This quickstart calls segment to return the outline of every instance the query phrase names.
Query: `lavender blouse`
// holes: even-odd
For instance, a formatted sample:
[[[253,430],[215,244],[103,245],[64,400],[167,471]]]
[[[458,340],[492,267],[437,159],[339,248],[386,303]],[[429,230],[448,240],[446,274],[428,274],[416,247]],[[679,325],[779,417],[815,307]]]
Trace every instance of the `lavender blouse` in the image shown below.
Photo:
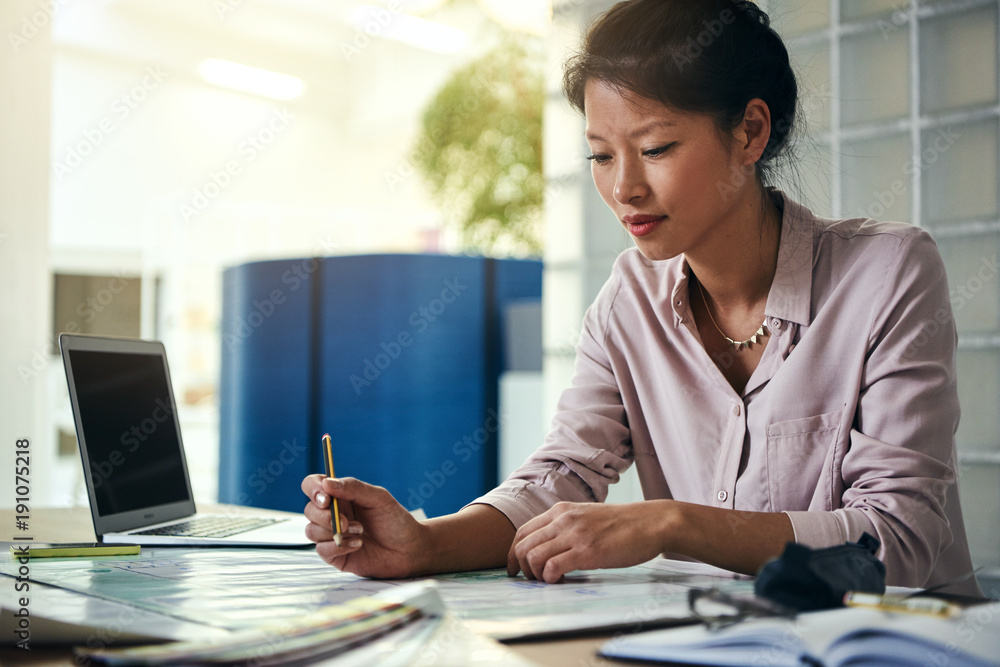
[[[688,267],[683,257],[651,262],[633,248],[619,255],[610,277],[585,316],[572,386],[563,393],[546,443],[496,489],[475,501],[497,507],[518,527],[559,501],[604,501],[608,488],[634,462],[645,499],[669,498],[716,507],[788,514],[797,542],[819,548],[859,539],[864,531],[879,537],[889,585],[930,586],[972,570],[956,480],[955,433],[959,418],[955,368],[956,335],[944,266],[932,237],[915,226],[867,219],[825,220],[777,192],[784,201],[777,268],[765,309],[770,335],[759,364],[741,395],[734,390],[702,346],[688,301]],[[975,584],[969,580],[963,591],[974,592]]]

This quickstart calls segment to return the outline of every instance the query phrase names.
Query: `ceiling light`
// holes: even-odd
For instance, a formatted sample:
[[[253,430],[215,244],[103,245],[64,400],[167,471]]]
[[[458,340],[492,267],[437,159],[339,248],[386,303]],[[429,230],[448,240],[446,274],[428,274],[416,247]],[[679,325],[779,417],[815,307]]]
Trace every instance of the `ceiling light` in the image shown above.
[[[199,70],[202,77],[210,83],[229,88],[280,100],[288,100],[300,96],[304,87],[302,80],[296,77],[220,59],[208,59],[201,63]]]
[[[467,40],[465,32],[457,28],[419,18],[373,5],[365,4],[359,6],[355,13],[355,27],[369,36],[386,38],[429,51],[448,54],[460,51],[465,47]]]
[[[445,4],[446,0],[378,0],[377,3],[383,6],[395,7],[399,7],[402,12],[411,15],[422,15],[436,10]]]

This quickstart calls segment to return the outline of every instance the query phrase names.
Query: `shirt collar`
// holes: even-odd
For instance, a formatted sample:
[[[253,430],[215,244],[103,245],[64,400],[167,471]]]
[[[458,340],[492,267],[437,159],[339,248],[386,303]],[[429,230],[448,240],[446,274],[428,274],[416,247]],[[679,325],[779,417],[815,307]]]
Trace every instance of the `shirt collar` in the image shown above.
[[[674,312],[675,325],[680,326],[684,321],[685,316],[689,315],[691,311],[688,301],[688,266],[686,261],[681,254],[681,261],[669,263],[670,279],[673,284],[673,289],[671,295],[671,306]]]
[[[816,217],[807,209],[777,190],[772,193],[783,201],[783,210],[776,271],[768,296],[765,312],[768,317],[773,317],[807,326],[811,319],[811,292],[813,261],[814,228]]]
[[[807,326],[811,320],[811,292],[813,257],[813,232],[816,216],[806,208],[791,199],[779,190],[768,190],[783,204],[782,220],[776,269],[765,308],[765,315],[769,318],[773,317]],[[688,291],[689,268],[685,258],[680,261],[669,263],[673,287],[671,298],[671,306],[674,312],[675,324],[680,325],[689,314]]]

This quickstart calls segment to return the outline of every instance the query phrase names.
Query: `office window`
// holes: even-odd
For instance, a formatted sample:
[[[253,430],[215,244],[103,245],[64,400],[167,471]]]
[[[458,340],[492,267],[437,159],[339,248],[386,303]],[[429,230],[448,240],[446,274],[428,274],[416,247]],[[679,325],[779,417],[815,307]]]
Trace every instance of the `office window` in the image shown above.
[[[969,123],[937,123],[923,132],[922,141],[924,148],[920,155],[920,163],[925,164],[923,190],[926,201],[926,226],[947,226],[980,220],[994,220],[998,215],[997,198],[998,159],[997,118]]]
[[[842,156],[843,190],[842,199],[845,214],[852,217],[872,217],[877,219],[907,221],[912,218],[909,176],[904,171],[910,152],[910,138],[908,133],[893,133],[844,143]]]
[[[120,275],[73,275],[56,273],[53,280],[53,340],[57,340],[60,332],[131,337],[140,337],[141,280],[138,276]]]
[[[839,95],[843,122],[847,126],[878,121],[889,121],[903,118],[909,110],[909,29],[905,26],[889,32],[873,29],[841,38],[841,71]]]
[[[1000,414],[996,409],[996,396],[1000,394],[1000,354],[995,350],[977,350],[965,349],[958,352],[957,367],[960,380],[959,389],[959,398],[963,413],[957,435],[957,440],[960,458],[965,458],[969,455],[975,455],[999,452],[996,435],[1000,430]],[[962,496],[979,498],[979,495],[972,495],[964,488]],[[969,418],[974,413],[977,418]]]
[[[982,58],[982,53],[995,53],[997,46],[997,7],[992,5],[968,12],[931,17],[921,27],[921,112],[926,113],[938,113],[997,102],[997,60]]]
[[[906,8],[907,2],[898,0],[840,0],[840,15],[843,21],[848,21],[882,16]]]
[[[949,274],[949,285],[953,296],[952,307],[959,333],[969,335],[989,335],[997,331],[1000,323],[1000,281],[990,275],[994,270],[990,263],[1000,250],[1000,237],[994,232],[984,234],[978,234],[939,238],[938,244]],[[971,415],[965,413],[963,421],[971,419]]]
[[[974,563],[991,567],[980,580],[991,589],[1000,577],[1000,277],[996,263],[1000,250],[1000,107],[998,103],[998,0],[943,1],[855,0],[801,3],[790,0],[761,0],[788,44],[803,90],[807,131],[803,141],[807,179],[794,175],[798,191],[818,213],[847,217],[860,216],[902,220],[927,228],[938,242],[946,267],[959,336],[958,375],[962,417],[957,436],[961,492]],[[825,86],[834,92],[818,110],[816,90]]]

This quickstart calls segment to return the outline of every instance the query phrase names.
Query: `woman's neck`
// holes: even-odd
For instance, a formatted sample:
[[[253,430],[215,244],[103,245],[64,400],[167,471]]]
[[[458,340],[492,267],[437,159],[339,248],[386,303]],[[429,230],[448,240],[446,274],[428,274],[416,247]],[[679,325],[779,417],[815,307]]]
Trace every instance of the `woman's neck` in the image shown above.
[[[766,299],[776,270],[781,223],[781,213],[769,193],[755,188],[747,188],[755,192],[748,192],[734,209],[730,220],[716,237],[713,244],[695,253],[688,253],[685,257],[700,286],[719,310],[736,313],[758,309]]]

